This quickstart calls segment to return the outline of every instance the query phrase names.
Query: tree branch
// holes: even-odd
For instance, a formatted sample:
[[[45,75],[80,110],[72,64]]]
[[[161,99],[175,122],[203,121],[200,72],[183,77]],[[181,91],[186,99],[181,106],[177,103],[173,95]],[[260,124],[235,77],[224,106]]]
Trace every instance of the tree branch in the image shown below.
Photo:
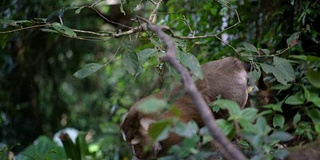
[[[208,128],[210,133],[213,138],[218,144],[216,144],[221,150],[224,155],[224,157],[230,160],[245,160],[246,158],[226,137],[221,131],[216,122],[211,110],[204,100],[202,96],[196,87],[187,69],[183,66],[176,60],[176,56],[175,43],[170,36],[163,32],[163,29],[171,29],[166,26],[160,26],[154,25],[146,19],[139,17],[138,18],[147,23],[147,28],[152,31],[156,33],[161,40],[163,40],[167,47],[167,55],[162,59],[168,62],[171,66],[175,68],[181,76],[183,86],[188,94],[190,94],[193,100],[197,107],[197,109],[203,121]]]

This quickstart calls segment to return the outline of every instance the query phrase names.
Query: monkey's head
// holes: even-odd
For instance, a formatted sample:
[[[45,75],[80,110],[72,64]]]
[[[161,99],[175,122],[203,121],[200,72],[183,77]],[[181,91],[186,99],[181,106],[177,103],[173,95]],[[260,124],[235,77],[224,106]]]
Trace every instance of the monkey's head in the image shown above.
[[[133,106],[129,112],[128,114],[124,116],[121,125],[121,131],[123,138],[128,144],[132,146],[134,155],[138,158],[141,159],[150,159],[155,158],[162,149],[161,143],[152,141],[152,140],[148,135],[148,130],[151,124],[155,122],[155,120],[150,117],[146,117],[142,113],[138,112]]]

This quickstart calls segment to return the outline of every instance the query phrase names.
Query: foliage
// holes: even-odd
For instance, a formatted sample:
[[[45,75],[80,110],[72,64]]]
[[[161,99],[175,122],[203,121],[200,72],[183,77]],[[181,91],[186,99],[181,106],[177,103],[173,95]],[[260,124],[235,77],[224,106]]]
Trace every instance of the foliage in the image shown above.
[[[58,159],[82,157],[90,152],[91,158],[103,159],[128,159],[132,157],[131,149],[121,139],[119,125],[122,116],[137,99],[159,90],[162,86],[157,81],[165,76],[156,68],[166,51],[163,42],[151,32],[142,30],[129,31],[142,23],[129,20],[137,15],[148,17],[155,6],[151,1],[127,0],[118,5],[107,5],[101,1],[94,3],[90,1],[59,1],[29,0],[24,2],[8,1],[1,2],[0,37],[0,143],[4,145],[0,153],[14,152],[18,158],[29,158],[22,155],[30,155],[34,158],[41,157],[49,159]],[[320,92],[319,23],[320,3],[308,0],[273,1],[219,1],[169,0],[162,3],[156,13],[155,24],[170,26],[178,54],[177,59],[192,72],[195,78],[203,78],[199,64],[226,56],[236,56],[251,64],[251,78],[256,82],[262,75],[269,92],[269,103],[263,104],[259,99],[260,91],[254,90],[250,98],[251,106],[241,110],[234,102],[219,100],[213,103],[214,109],[227,110],[230,116],[225,119],[218,119],[217,123],[230,140],[238,134],[242,136],[240,147],[253,159],[262,159],[283,158],[289,153],[285,150],[274,147],[280,142],[292,145],[319,139],[320,127]],[[186,124],[179,122],[176,118],[157,122],[151,126],[150,135],[155,141],[165,139],[170,131],[186,137],[182,146],[173,146],[170,151],[177,154],[161,159],[174,159],[179,158],[202,159],[219,154],[204,149],[211,139],[205,128],[200,128],[193,122]],[[77,143],[63,144],[66,153],[49,139],[56,131],[68,126],[95,133],[92,141],[88,145],[84,141],[84,133],[79,136]],[[149,108],[142,104],[140,108],[146,112],[154,112],[171,109],[170,103],[154,99],[147,102],[148,106],[153,105],[160,108]],[[173,68],[167,66],[169,76],[180,79]],[[171,78],[164,77],[166,83],[170,83]],[[171,111],[179,115],[178,111]]]

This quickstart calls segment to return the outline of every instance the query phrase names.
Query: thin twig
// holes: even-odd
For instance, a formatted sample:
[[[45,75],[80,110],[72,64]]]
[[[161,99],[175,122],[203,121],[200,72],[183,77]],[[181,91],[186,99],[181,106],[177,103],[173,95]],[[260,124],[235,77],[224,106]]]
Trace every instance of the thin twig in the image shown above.
[[[149,19],[150,22],[153,22],[155,17],[160,5],[162,2],[162,0],[158,0],[160,1],[156,4],[156,6],[151,13]]]

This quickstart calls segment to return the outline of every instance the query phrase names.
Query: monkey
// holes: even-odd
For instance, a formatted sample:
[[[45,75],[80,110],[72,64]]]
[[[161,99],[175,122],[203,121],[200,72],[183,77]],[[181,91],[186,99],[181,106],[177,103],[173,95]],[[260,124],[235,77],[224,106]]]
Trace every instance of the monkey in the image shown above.
[[[202,95],[207,104],[208,104],[214,101],[219,97],[222,99],[228,99],[237,102],[242,109],[245,105],[248,97],[247,88],[247,78],[248,74],[245,66],[239,59],[232,57],[228,57],[220,60],[211,61],[201,65],[203,73],[203,79],[198,79],[195,83],[198,90]],[[124,116],[121,124],[120,125],[121,130],[124,140],[131,145],[135,156],[140,159],[151,159],[162,156],[167,154],[168,149],[172,146],[180,143],[184,138],[174,133],[170,133],[166,140],[158,142],[153,142],[148,135],[148,130],[151,125],[161,119],[166,119],[173,116],[170,112],[166,112],[157,116],[154,114],[147,114],[140,111],[137,108],[141,103],[151,98],[164,99],[166,92],[163,90],[158,93],[147,96],[138,101],[130,108],[128,113]],[[173,101],[173,106],[180,110],[179,120],[186,123],[192,120],[200,127],[205,126],[189,94],[184,93],[183,95]],[[183,90],[183,86],[175,84],[170,93],[168,100],[172,100],[178,94]],[[226,115],[220,111],[214,114],[216,118],[222,118]],[[143,147],[152,146],[147,150]]]

